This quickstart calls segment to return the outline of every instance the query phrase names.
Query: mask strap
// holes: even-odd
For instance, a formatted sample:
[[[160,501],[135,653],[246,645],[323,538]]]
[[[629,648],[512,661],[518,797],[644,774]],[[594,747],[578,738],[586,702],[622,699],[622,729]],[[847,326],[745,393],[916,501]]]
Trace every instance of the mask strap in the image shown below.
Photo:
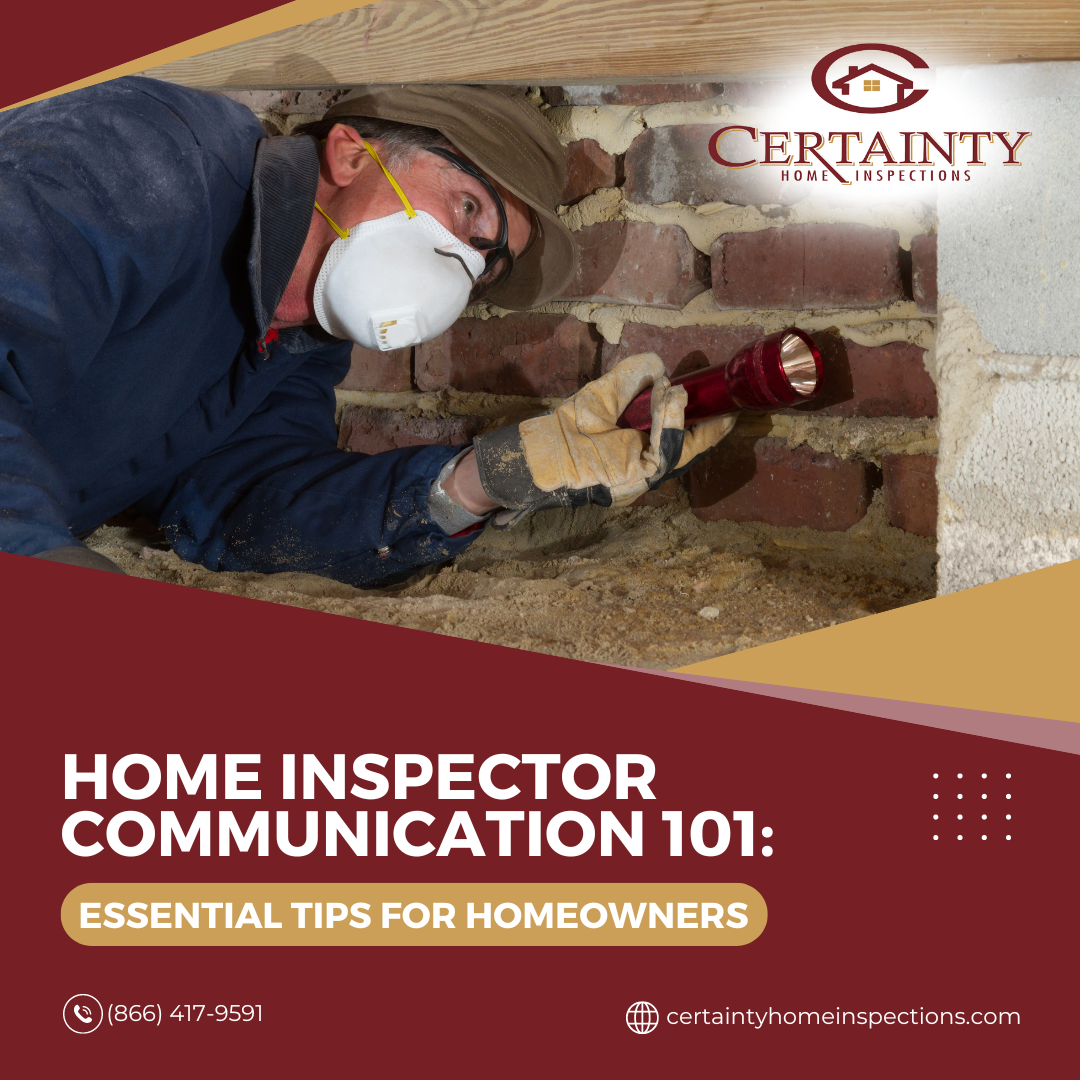
[[[404,206],[407,217],[411,219],[417,217],[416,212],[395,179],[387,169],[372,146],[367,141],[362,139],[363,146],[376,162],[394,189]],[[349,239],[350,231],[339,226],[316,201],[314,205],[316,210],[320,213],[339,237],[343,239]]]
[[[364,147],[377,163],[387,179],[394,189],[404,206],[408,218],[412,218],[416,217],[416,213],[412,206],[397,182],[387,169],[372,146],[366,140],[362,140]]]
[[[314,204],[315,209],[320,213],[341,239],[348,239],[350,234],[349,230],[341,228],[337,223],[333,221],[317,201]]]

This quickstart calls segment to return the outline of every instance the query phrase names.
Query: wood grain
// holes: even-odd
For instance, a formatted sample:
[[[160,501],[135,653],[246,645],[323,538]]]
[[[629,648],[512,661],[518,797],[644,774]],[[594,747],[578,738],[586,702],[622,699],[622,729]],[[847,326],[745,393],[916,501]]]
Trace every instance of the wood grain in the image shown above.
[[[190,85],[224,88],[309,88],[383,82],[600,83],[783,75],[808,70],[825,53],[848,44],[884,42],[912,49],[933,65],[1080,59],[1080,1],[1035,4],[1022,0],[997,0],[992,4],[935,0],[875,0],[856,4],[847,0],[670,0],[666,3],[628,0],[384,0],[377,4],[348,11],[152,69],[146,74]]]

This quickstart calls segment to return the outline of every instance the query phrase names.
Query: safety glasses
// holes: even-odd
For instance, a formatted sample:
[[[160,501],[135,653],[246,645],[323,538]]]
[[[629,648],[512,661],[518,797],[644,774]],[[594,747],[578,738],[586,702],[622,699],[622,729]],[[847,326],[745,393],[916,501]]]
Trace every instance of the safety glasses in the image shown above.
[[[473,248],[485,252],[485,270],[478,282],[478,289],[474,289],[474,294],[481,291],[485,293],[506,279],[513,269],[514,257],[508,244],[508,222],[504,204],[496,190],[482,172],[457,153],[438,146],[427,146],[425,150],[448,161],[458,169],[479,181],[491,197],[499,216],[499,236],[494,240],[481,237],[470,237]]]

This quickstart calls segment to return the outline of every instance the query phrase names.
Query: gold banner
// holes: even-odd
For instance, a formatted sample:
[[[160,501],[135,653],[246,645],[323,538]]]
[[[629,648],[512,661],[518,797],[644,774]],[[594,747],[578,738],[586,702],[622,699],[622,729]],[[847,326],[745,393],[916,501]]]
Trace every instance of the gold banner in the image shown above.
[[[65,897],[61,913],[65,933],[80,944],[111,946],[177,946],[546,945],[620,945],[737,946],[756,940],[766,925],[767,909],[763,896],[750,886],[736,883],[577,883],[91,883],[78,886]]]

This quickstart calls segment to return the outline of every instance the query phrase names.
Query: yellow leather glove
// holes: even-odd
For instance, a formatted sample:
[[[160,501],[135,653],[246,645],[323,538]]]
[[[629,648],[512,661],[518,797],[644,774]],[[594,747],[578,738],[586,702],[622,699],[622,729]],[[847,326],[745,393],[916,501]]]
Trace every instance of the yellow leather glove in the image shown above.
[[[481,482],[489,498],[516,512],[509,523],[534,510],[560,506],[573,507],[591,503],[607,506],[624,506],[671,477],[681,475],[697,457],[719,442],[733,428],[736,416],[715,417],[684,430],[685,389],[671,386],[662,361],[654,352],[627,357],[606,374],[586,386],[547,414],[477,437],[474,446]],[[629,403],[651,384],[652,429],[648,432],[619,428],[616,422]]]

